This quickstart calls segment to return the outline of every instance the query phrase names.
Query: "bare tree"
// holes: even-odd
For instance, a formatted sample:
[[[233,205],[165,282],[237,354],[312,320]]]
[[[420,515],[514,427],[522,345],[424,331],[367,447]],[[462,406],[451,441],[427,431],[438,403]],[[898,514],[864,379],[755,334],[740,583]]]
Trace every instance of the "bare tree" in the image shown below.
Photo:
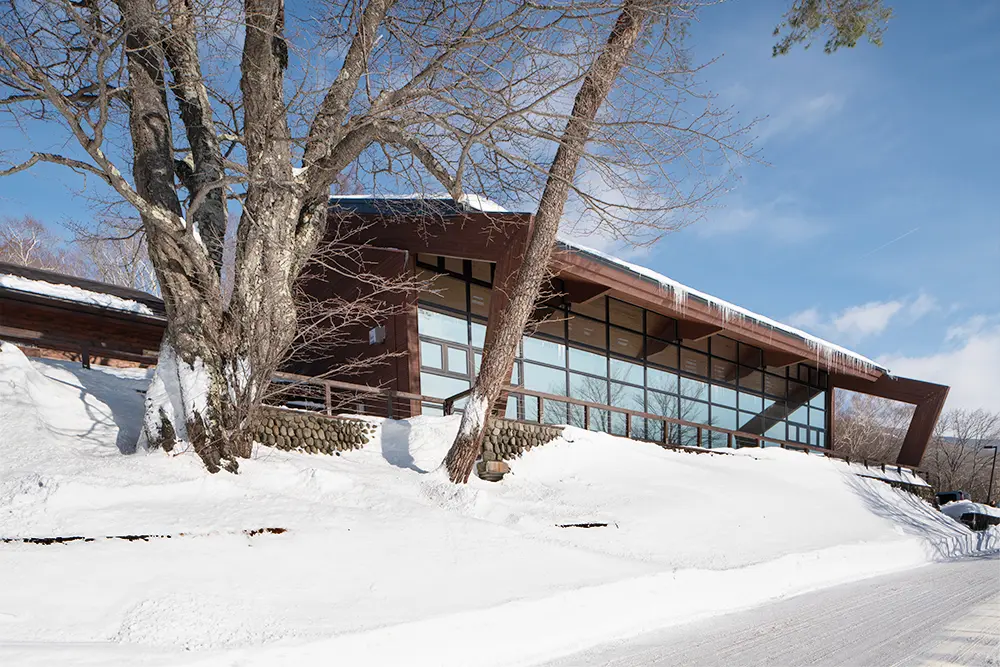
[[[154,269],[148,255],[141,221],[136,219],[105,217],[92,227],[74,223],[69,226],[74,232],[73,242],[81,255],[88,261],[88,276],[101,281],[132,288],[156,295],[159,290]]]
[[[1000,443],[1000,414],[980,409],[976,410],[955,409],[947,412],[940,419],[935,434],[921,464],[928,472],[930,483],[939,491],[962,490],[968,492],[973,498],[991,502],[992,498],[987,498],[988,482],[993,459],[991,450],[984,450],[984,445]]]
[[[25,216],[20,218],[7,218],[0,222],[0,261],[31,267],[71,274],[78,274],[82,271],[84,262],[80,256],[69,248],[63,240],[51,232],[47,226],[34,217]]]
[[[605,27],[606,41],[596,49],[563,127],[549,128],[542,136],[558,146],[544,173],[544,185],[522,263],[506,290],[509,296],[484,350],[482,364],[454,442],[444,461],[451,481],[465,484],[477,459],[488,420],[510,374],[519,341],[547,277],[548,265],[571,195],[597,220],[590,225],[617,239],[651,241],[642,231],[672,229],[684,223],[679,214],[709,199],[722,185],[707,172],[696,170],[698,188],[685,189],[683,177],[714,148],[724,154],[743,153],[739,132],[728,132],[723,117],[709,112],[685,122],[679,119],[686,105],[662,91],[690,90],[690,69],[681,46],[686,24],[698,8],[698,2],[626,0],[616,7],[612,25]],[[877,43],[888,17],[879,0],[845,0],[833,3],[816,0],[798,0],[774,34],[786,33],[774,54],[787,52],[794,43],[807,42],[817,33],[832,33],[826,51],[853,45],[866,33]],[[618,201],[580,185],[595,174],[606,190],[634,193]],[[650,182],[647,169],[660,175],[650,192],[627,186]],[[643,99],[656,101],[652,106],[643,105]],[[588,151],[591,141],[600,145]]]
[[[869,395],[838,390],[836,408],[834,439],[837,451],[858,459],[870,459],[876,461],[890,461],[895,459],[902,444],[913,410],[910,405]]]

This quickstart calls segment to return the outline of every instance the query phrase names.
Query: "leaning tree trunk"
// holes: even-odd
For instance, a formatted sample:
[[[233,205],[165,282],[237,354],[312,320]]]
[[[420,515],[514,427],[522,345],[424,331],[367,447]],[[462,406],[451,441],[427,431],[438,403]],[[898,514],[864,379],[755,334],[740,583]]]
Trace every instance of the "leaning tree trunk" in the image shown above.
[[[463,414],[458,434],[444,461],[451,482],[466,483],[480,452],[482,439],[492,410],[509,378],[519,341],[532,313],[545,278],[570,188],[591,132],[592,123],[634,47],[651,13],[642,0],[630,0],[625,3],[603,50],[591,67],[576,97],[572,113],[549,171],[526,250],[519,270],[508,288],[511,298],[499,314],[499,321],[490,324],[497,331],[484,350],[481,367]]]

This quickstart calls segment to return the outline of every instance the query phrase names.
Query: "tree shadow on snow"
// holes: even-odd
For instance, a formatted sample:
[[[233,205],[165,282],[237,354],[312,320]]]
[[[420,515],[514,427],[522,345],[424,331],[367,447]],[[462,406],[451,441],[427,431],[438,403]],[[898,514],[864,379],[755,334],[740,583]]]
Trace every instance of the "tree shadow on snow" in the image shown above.
[[[389,464],[400,468],[407,469],[423,474],[429,472],[416,465],[410,450],[409,437],[412,425],[407,421],[385,420],[382,425],[381,434],[381,449],[383,457]]]
[[[63,384],[77,390],[88,414],[96,425],[114,425],[117,429],[116,446],[121,454],[134,454],[140,433],[144,411],[144,397],[137,389],[146,385],[149,381],[115,377],[96,369],[87,369],[73,362],[49,362],[76,376],[79,386],[52,376],[47,376],[49,380]],[[108,407],[109,414],[102,413],[85,400],[89,394]],[[92,428],[82,437],[87,438],[94,429]],[[104,441],[96,443],[105,446]]]
[[[983,532],[977,533],[939,511],[926,501],[911,493],[893,488],[881,481],[865,478],[852,474],[846,474],[847,484],[858,495],[873,514],[889,520],[900,526],[905,533],[924,538],[930,556],[937,560],[969,557],[969,553],[982,551],[990,548],[991,536]],[[885,496],[886,490],[895,499],[891,503]]]

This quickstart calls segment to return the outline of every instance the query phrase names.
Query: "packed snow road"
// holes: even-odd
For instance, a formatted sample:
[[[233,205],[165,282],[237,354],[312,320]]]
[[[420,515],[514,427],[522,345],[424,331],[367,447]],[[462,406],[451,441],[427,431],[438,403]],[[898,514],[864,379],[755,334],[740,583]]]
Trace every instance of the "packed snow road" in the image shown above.
[[[630,667],[695,665],[699,666],[770,665],[786,667],[801,665],[887,666],[898,665],[1000,667],[1000,552],[989,555],[955,560],[810,593],[730,615],[716,617],[592,649],[549,663],[547,667]]]

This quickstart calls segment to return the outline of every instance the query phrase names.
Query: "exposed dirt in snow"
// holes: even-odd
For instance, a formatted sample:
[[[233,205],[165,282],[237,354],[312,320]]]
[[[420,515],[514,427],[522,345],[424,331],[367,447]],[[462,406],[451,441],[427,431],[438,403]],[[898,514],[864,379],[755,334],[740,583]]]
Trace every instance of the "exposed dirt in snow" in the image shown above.
[[[141,422],[144,375],[79,369],[68,364],[29,361],[6,345],[0,355],[0,538],[79,535],[187,534],[185,538],[143,542],[99,541],[46,546],[18,543],[0,544],[0,663],[176,664],[190,660],[222,660],[224,665],[325,663],[334,654],[345,664],[520,664],[558,656],[603,641],[828,585],[921,564],[985,546],[972,532],[914,497],[855,475],[837,461],[777,450],[741,450],[729,456],[698,456],[576,430],[512,463],[513,473],[498,485],[476,479],[461,488],[449,483],[440,465],[458,427],[458,417],[385,422],[371,445],[341,457],[314,456],[259,448],[238,474],[207,474],[194,454],[119,453]],[[512,634],[522,640],[481,654],[474,649]],[[288,534],[249,536],[242,532],[265,526],[285,527]],[[607,523],[608,527],[588,530],[558,528],[567,523]]]

